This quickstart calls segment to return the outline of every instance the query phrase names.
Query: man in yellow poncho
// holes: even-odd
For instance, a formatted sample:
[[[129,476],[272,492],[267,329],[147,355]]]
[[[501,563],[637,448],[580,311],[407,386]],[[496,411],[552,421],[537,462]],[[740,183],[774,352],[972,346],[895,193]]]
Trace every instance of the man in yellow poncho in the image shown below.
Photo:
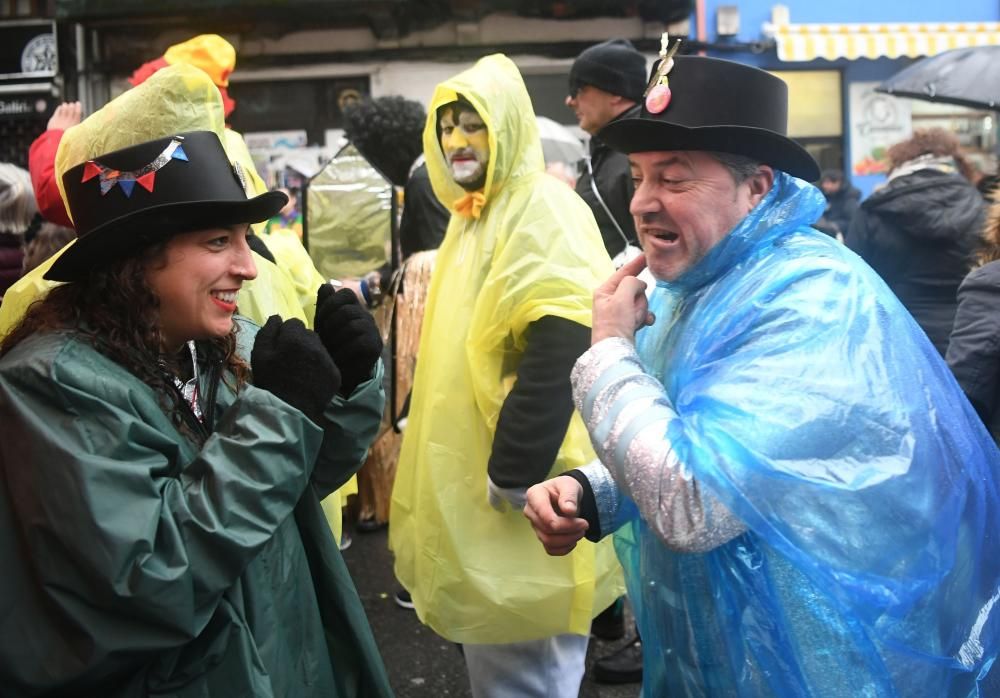
[[[492,55],[436,88],[424,134],[424,153],[435,194],[453,213],[438,257],[426,307],[408,426],[405,432],[392,500],[390,540],[396,555],[396,574],[410,594],[419,618],[445,638],[462,644],[474,696],[577,696],[582,679],[590,620],[621,593],[620,574],[610,547],[588,545],[561,559],[541,554],[529,525],[520,512],[527,486],[595,458],[570,399],[569,368],[588,344],[592,290],[613,269],[590,210],[566,185],[546,174],[531,102],[515,65],[503,55]]]

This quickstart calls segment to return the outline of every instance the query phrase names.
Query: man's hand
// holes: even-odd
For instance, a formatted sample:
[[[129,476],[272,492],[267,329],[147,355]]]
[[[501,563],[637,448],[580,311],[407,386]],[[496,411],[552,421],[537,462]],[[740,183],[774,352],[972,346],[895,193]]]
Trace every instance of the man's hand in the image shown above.
[[[574,549],[578,541],[583,538],[589,526],[586,520],[576,516],[583,491],[582,485],[571,476],[558,476],[528,488],[524,514],[531,523],[537,536],[542,543],[547,553],[554,556],[566,555]]]
[[[80,123],[82,116],[82,104],[78,101],[62,103],[57,107],[47,123],[47,130],[65,130]]]
[[[646,283],[635,277],[646,267],[645,256],[639,255],[628,262],[618,270],[605,282],[595,290],[593,300],[592,345],[610,337],[619,337],[634,341],[635,332],[644,326],[653,324],[655,318],[648,311],[648,305],[645,293]]]

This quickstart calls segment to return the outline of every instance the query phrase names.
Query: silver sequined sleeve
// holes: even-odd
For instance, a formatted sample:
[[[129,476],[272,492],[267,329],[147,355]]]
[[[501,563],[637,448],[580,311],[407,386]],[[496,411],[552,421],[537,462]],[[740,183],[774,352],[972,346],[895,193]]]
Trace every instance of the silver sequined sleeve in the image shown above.
[[[645,372],[632,343],[624,339],[610,338],[598,343],[579,358],[572,373],[574,401],[588,428],[595,451],[619,489],[634,501],[642,517],[670,549],[685,552],[705,552],[721,545],[744,532],[746,527],[723,505],[693,479],[690,471],[679,461],[666,435],[669,422],[678,418],[661,383]],[[597,499],[599,508],[619,505],[615,499],[606,497]],[[610,511],[600,511],[602,530],[608,518],[615,515]],[[591,467],[588,478],[599,482]]]

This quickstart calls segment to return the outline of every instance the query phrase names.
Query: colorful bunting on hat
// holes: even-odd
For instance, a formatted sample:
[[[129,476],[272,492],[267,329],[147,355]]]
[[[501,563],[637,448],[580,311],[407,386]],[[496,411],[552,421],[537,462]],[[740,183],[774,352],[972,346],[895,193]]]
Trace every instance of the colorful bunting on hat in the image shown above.
[[[680,46],[680,40],[676,41],[673,46],[668,50],[669,37],[667,32],[663,32],[661,36],[660,62],[644,93],[646,110],[652,114],[662,113],[669,104],[672,96],[667,75],[672,70],[674,63],[673,58]]]
[[[85,182],[95,177],[99,177],[101,194],[105,195],[118,184],[125,196],[130,198],[137,183],[150,193],[154,190],[156,172],[172,160],[190,161],[182,146],[183,137],[175,136],[159,155],[152,162],[137,170],[125,172],[105,167],[95,160],[87,161],[85,165],[81,182]]]

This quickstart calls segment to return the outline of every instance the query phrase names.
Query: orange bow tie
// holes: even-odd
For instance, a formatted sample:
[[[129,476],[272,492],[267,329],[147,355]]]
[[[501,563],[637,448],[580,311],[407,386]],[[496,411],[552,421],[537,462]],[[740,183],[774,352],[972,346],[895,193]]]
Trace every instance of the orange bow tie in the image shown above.
[[[477,191],[468,193],[454,202],[454,208],[456,213],[464,217],[478,219],[486,203],[485,197],[481,192]]]

